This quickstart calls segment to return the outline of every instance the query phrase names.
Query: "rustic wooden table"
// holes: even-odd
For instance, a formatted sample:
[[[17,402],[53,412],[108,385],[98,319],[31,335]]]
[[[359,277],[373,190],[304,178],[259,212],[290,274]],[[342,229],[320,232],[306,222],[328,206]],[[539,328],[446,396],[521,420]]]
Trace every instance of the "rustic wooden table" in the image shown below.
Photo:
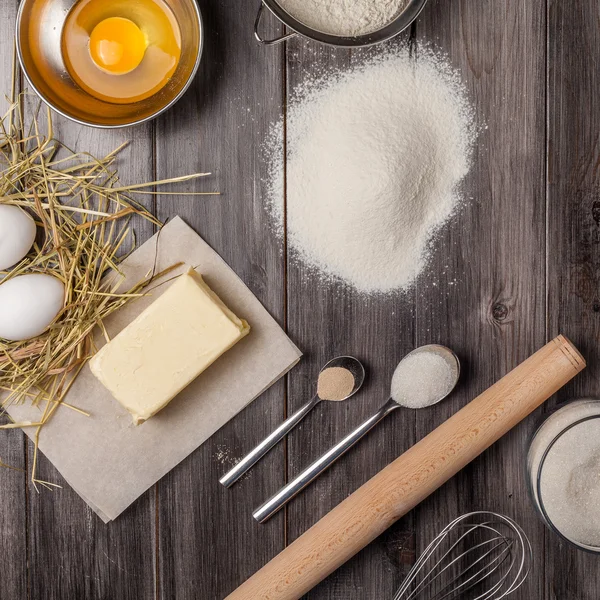
[[[262,47],[253,40],[252,27],[259,0],[200,0],[206,26],[205,56],[192,88],[174,109],[153,123],[123,131],[93,130],[56,118],[56,135],[76,148],[101,153],[131,139],[123,174],[129,181],[168,177],[209,169],[215,176],[186,189],[222,191],[222,197],[160,196],[151,207],[162,220],[178,214],[194,227],[230,264],[307,354],[299,366],[184,461],[113,523],[105,526],[67,485],[61,491],[36,493],[23,474],[0,468],[0,599],[5,600],[220,600],[372,475],[560,331],[573,339],[591,363],[587,371],[548,403],[544,411],[560,400],[599,393],[600,363],[596,343],[600,327],[599,269],[600,205],[598,132],[600,127],[600,36],[597,1],[431,0],[415,26],[392,44],[412,44],[417,53],[420,45],[431,42],[447,53],[462,75],[484,128],[467,185],[472,200],[439,237],[430,268],[410,295],[367,300],[314,285],[302,267],[287,261],[285,249],[269,231],[262,203],[266,166],[260,148],[270,125],[285,115],[286,97],[312,73],[325,67],[344,66],[369,53],[330,49],[299,39],[278,47]],[[475,509],[491,509],[511,515],[524,526],[534,546],[536,568],[514,599],[596,600],[600,595],[600,571],[596,558],[570,549],[542,527],[528,498],[522,467],[528,438],[541,414],[540,410],[308,595],[311,600],[389,600],[420,547],[453,516]],[[459,391],[433,411],[397,412],[267,525],[256,525],[249,512],[383,402],[396,361],[417,344],[443,342],[457,351],[466,369]],[[221,457],[239,457],[307,399],[320,363],[340,353],[353,353],[365,361],[371,375],[366,390],[348,404],[323,403],[244,480],[228,492],[217,481],[226,468]],[[9,91],[16,0],[1,0],[0,69],[2,89]],[[28,470],[33,451],[20,431],[0,434],[0,459]],[[61,481],[51,464],[42,459],[41,478]],[[267,19],[272,34],[281,33],[281,25]],[[146,227],[138,228],[141,239],[153,233]]]

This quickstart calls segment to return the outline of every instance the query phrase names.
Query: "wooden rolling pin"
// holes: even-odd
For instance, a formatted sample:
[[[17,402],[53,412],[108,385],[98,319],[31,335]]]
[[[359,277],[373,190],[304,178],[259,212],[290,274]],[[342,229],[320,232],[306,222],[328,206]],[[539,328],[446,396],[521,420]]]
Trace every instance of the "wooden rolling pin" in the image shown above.
[[[585,360],[568,339],[559,335],[376,475],[335,508],[230,595],[225,600],[297,600],[362,549],[443,484],[538,407],[585,367]]]

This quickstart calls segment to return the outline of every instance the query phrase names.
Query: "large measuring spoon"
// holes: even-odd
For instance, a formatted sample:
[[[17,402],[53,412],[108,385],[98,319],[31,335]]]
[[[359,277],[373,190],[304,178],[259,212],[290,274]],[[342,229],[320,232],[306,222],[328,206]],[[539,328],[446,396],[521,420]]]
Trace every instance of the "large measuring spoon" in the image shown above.
[[[220,483],[228,488],[253,466],[295,427],[321,400],[340,401],[346,400],[353,396],[363,385],[365,377],[365,369],[358,359],[350,356],[341,356],[331,360],[322,367],[319,377],[320,382],[325,370],[339,368],[351,372],[353,379],[353,383],[349,392],[342,397],[321,398],[318,391],[312,399],[285,421],[262,442],[256,447],[220,479]]]
[[[381,408],[378,412],[366,421],[313,463],[253,513],[253,517],[260,523],[264,523],[309,484],[327,469],[342,456],[376,425],[380,422],[389,414],[402,406],[413,408],[418,407],[410,398],[398,397],[391,397]],[[423,353],[431,353],[435,356],[443,358],[450,370],[446,385],[441,388],[434,387],[436,397],[428,405],[435,404],[448,396],[457,384],[460,374],[460,363],[456,354],[446,347],[438,345],[426,345],[414,350],[404,357],[396,368],[395,377],[400,370],[404,370],[417,355]],[[412,381],[413,385],[420,383]],[[407,385],[404,389],[411,389]],[[400,386],[394,385],[394,389]]]

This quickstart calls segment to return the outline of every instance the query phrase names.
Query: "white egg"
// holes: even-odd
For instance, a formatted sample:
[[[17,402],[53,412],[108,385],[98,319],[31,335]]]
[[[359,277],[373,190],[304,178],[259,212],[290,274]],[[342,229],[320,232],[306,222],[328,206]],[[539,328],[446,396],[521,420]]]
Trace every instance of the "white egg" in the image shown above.
[[[16,264],[25,257],[33,245],[36,235],[36,226],[34,220],[26,213],[17,206],[0,204],[0,270],[6,270]]]
[[[65,296],[64,284],[58,279],[50,275],[42,274],[25,274],[10,279],[4,283],[0,283],[0,338],[12,341],[23,341],[37,336],[45,331],[64,306]]]

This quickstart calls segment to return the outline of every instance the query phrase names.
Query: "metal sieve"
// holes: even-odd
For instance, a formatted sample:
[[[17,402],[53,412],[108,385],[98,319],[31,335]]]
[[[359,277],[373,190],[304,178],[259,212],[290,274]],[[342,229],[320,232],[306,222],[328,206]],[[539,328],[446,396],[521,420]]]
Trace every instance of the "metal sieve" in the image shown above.
[[[394,37],[410,26],[424,8],[427,0],[410,0],[404,10],[392,21],[384,27],[374,32],[360,36],[350,37],[337,36],[321,32],[305,25],[296,19],[282,8],[275,0],[262,0],[255,22],[254,31],[256,39],[262,44],[267,45],[278,44],[292,37],[299,35],[327,45],[342,47],[364,47],[384,42]],[[260,27],[265,7],[283,23],[286,27],[292,31],[276,38],[268,39],[264,38],[260,32]]]

